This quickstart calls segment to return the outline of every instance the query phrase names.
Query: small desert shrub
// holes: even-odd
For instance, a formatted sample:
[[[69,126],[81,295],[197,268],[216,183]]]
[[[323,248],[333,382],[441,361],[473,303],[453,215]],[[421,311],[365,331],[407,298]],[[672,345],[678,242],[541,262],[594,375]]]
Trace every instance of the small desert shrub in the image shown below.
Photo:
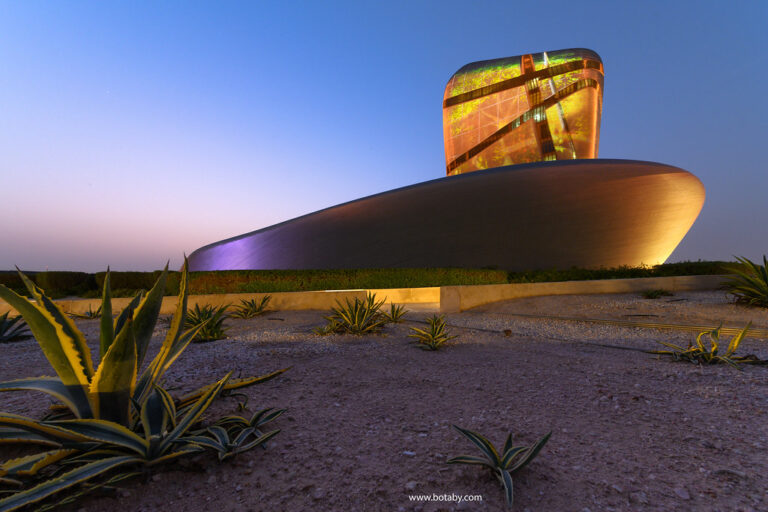
[[[667,342],[658,342],[672,350],[664,350],[650,351],[650,353],[670,356],[676,361],[686,361],[698,364],[712,364],[723,363],[728,364],[736,368],[741,369],[738,363],[755,363],[760,364],[765,362],[753,355],[741,356],[735,356],[735,352],[751,325],[751,321],[747,326],[732,338],[724,354],[719,354],[719,339],[721,326],[713,330],[701,332],[697,337],[695,345],[689,343],[688,347],[684,348]],[[709,348],[702,340],[705,336],[709,336]]]
[[[277,409],[269,408],[257,412],[248,419],[241,416],[227,416],[220,419],[206,430],[214,436],[206,446],[216,450],[220,461],[248,450],[259,445],[266,446],[265,434],[260,429],[266,424],[272,421],[284,413],[287,409]]]
[[[177,398],[173,397],[162,386],[162,377],[197,334],[197,328],[184,331],[187,299],[187,273],[183,271],[176,311],[159,351],[149,364],[144,364],[163,298],[166,274],[162,273],[150,291],[137,295],[113,322],[109,274],[105,275],[100,326],[100,362],[95,365],[84,335],[56,303],[23,274],[19,273],[33,301],[26,299],[0,284],[0,297],[21,313],[53,369],[57,377],[26,378],[0,383],[0,391],[37,391],[47,393],[56,400],[53,414],[41,420],[0,411],[0,443],[16,443],[31,449],[42,444],[46,449],[0,463],[0,511],[9,512],[23,508],[48,509],[67,503],[88,492],[130,477],[144,474],[176,459],[213,449],[223,458],[263,444],[279,431],[263,433],[256,427],[277,416],[268,410],[249,420],[224,417],[212,423],[220,428],[208,429],[202,424],[203,416],[217,398],[238,389],[271,379],[286,370],[279,370],[266,375],[232,380],[230,371],[219,381]]]
[[[673,296],[673,293],[665,289],[654,289],[650,290],[646,290],[641,292],[641,296],[646,299],[657,299],[666,296]]]
[[[259,301],[255,299],[251,300],[242,299],[240,305],[234,306],[234,311],[230,315],[231,317],[246,319],[255,317],[263,313],[271,299],[271,295],[266,295]]]
[[[88,310],[82,313],[70,313],[70,317],[71,316],[75,318],[86,319],[93,319],[100,318],[102,313],[101,308],[102,307],[98,307],[95,311],[89,304]]]
[[[413,338],[418,347],[427,350],[435,351],[439,349],[446,343],[452,339],[457,338],[457,336],[449,335],[446,329],[446,325],[443,316],[434,315],[426,320],[428,326],[427,330],[411,327],[412,334],[408,336]]]
[[[9,312],[0,315],[0,343],[4,342],[23,341],[32,337],[24,321],[21,316],[9,317]]]
[[[189,312],[186,319],[185,327],[189,329],[194,329],[199,327],[199,331],[192,341],[199,342],[206,342],[213,341],[225,338],[227,329],[223,325],[224,321],[227,317],[226,312],[229,306],[225,305],[217,307],[210,305],[206,305],[202,307],[197,305]]]
[[[383,313],[388,323],[400,323],[404,316],[407,311],[402,305],[390,304],[390,308],[389,312],[385,312]]]
[[[385,300],[377,301],[374,294],[368,294],[365,300],[356,298],[351,303],[347,298],[343,305],[337,300],[337,307],[332,307],[332,314],[324,318],[329,322],[325,326],[315,329],[314,333],[322,335],[337,333],[345,333],[359,335],[375,333],[380,331],[387,322],[387,317],[379,311]]]
[[[454,428],[476,446],[482,453],[482,457],[463,455],[451,458],[446,463],[453,464],[468,464],[484,466],[490,468],[503,486],[507,503],[510,508],[513,504],[513,484],[512,475],[519,471],[534,459],[550,438],[551,432],[544,436],[531,446],[513,446],[512,433],[508,435],[502,451],[498,451],[490,441],[480,434],[453,425]]]
[[[768,307],[768,259],[763,255],[763,265],[756,264],[746,258],[737,257],[739,264],[732,265],[728,267],[728,271],[732,274],[724,284],[732,295],[736,297],[737,302],[741,302],[750,305],[762,307]]]

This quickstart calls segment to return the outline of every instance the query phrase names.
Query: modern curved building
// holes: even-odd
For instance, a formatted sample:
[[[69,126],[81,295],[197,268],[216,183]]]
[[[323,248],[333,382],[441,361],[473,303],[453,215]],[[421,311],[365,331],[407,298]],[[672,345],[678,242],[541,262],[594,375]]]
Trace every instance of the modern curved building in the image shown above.
[[[359,199],[200,248],[189,256],[191,270],[373,268],[390,267],[495,267],[513,270],[655,264],[664,262],[688,231],[701,210],[706,195],[700,181],[685,170],[657,163],[597,159],[604,70],[598,54],[586,49],[570,49],[472,63],[460,69],[447,83],[443,104],[447,177]]]

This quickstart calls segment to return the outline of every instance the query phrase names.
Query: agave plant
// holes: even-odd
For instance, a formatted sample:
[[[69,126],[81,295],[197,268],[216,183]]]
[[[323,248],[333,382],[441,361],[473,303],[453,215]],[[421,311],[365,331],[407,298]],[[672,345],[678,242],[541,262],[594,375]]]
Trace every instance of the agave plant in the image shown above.
[[[672,350],[654,350],[649,353],[672,356],[675,361],[686,361],[698,364],[710,364],[725,363],[742,370],[738,363],[753,363],[760,364],[765,362],[753,355],[739,356],[734,355],[740,344],[751,326],[751,321],[745,327],[731,339],[724,354],[719,354],[719,338],[722,324],[713,330],[704,331],[698,334],[695,345],[689,344],[686,349],[674,344],[665,342],[658,342]],[[705,336],[709,336],[709,348],[702,340]]]
[[[763,265],[756,264],[746,258],[736,257],[739,264],[727,267],[732,274],[724,284],[728,288],[730,293],[736,297],[737,302],[741,302],[760,307],[768,307],[768,259],[763,255]]]
[[[402,305],[397,305],[391,302],[389,312],[384,312],[383,314],[387,321],[391,323],[400,323],[404,316],[407,311]]]
[[[210,305],[206,305],[202,307],[196,305],[188,314],[185,325],[188,328],[194,328],[199,330],[193,341],[198,342],[207,342],[222,339],[226,337],[227,328],[223,327],[223,323],[226,318],[226,312],[229,306],[225,305],[217,307]]]
[[[453,425],[454,428],[482,451],[483,456],[479,457],[468,455],[462,455],[448,459],[447,464],[461,464],[482,465],[492,470],[503,486],[507,503],[510,508],[513,504],[513,484],[512,475],[519,471],[535,458],[550,438],[551,432],[544,436],[531,446],[513,446],[512,433],[508,434],[503,450],[499,452],[490,441],[480,434]]]
[[[9,312],[0,315],[0,343],[5,342],[22,341],[32,337],[24,321],[21,316],[9,317]]]
[[[332,314],[324,318],[329,322],[325,326],[314,330],[316,334],[347,333],[359,335],[374,333],[380,331],[387,322],[387,318],[379,311],[385,300],[377,301],[374,294],[369,293],[364,301],[356,297],[352,303],[346,298],[344,306],[337,300],[337,307],[332,307]]]
[[[188,275],[184,263],[176,312],[158,354],[140,374],[160,309],[168,266],[148,294],[139,293],[113,322],[108,272],[104,281],[100,338],[101,362],[95,369],[85,338],[70,318],[33,283],[19,271],[33,302],[0,285],[0,296],[22,314],[57,376],[23,379],[0,383],[0,391],[29,390],[46,392],[64,405],[56,407],[69,413],[69,418],[40,420],[8,413],[0,413],[0,443],[42,444],[48,447],[47,451],[7,461],[0,466],[1,482],[17,484],[20,488],[0,501],[0,511],[9,511],[41,501],[83,482],[97,488],[110,473],[120,469],[121,474],[111,477],[111,481],[164,462],[209,448],[200,438],[207,436],[214,440],[216,434],[193,431],[214,400],[227,392],[273,378],[285,369],[262,376],[232,380],[229,373],[219,381],[178,399],[173,399],[162,386],[162,377],[199,331],[199,327],[182,331],[186,315]],[[249,438],[240,451],[260,444],[278,432],[263,433],[255,438],[238,424],[229,429],[229,435]]]
[[[218,452],[218,456],[221,461],[260,445],[264,447],[267,440],[280,431],[275,431],[265,434],[259,428],[275,419],[284,413],[286,409],[276,409],[268,408],[255,413],[249,420],[241,416],[228,416],[220,419],[207,429],[208,436],[200,436],[192,439],[199,444],[210,448]]]
[[[444,344],[452,339],[457,338],[457,336],[447,334],[446,325],[443,316],[434,315],[425,320],[429,327],[427,330],[411,327],[412,334],[408,336],[414,339],[417,346],[425,350],[430,350],[435,351],[441,348]]]
[[[242,299],[240,304],[234,307],[234,311],[230,313],[230,316],[237,318],[247,319],[255,317],[262,314],[271,299],[271,295],[264,295],[260,301],[255,299],[249,300]]]
[[[100,318],[102,314],[102,309],[100,305],[95,311],[89,304],[88,310],[82,313],[70,313],[71,317],[83,319],[93,319]]]

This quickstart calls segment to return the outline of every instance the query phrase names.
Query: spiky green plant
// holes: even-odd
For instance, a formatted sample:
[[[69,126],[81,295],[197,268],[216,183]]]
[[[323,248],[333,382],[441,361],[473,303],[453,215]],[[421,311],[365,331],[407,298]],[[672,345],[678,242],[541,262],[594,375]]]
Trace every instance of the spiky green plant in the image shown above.
[[[725,268],[732,273],[724,284],[731,294],[736,297],[737,302],[745,303],[749,305],[761,307],[768,307],[768,259],[763,255],[763,266],[755,263],[746,258],[736,257],[739,264],[730,265]]]
[[[197,305],[189,312],[186,320],[185,327],[192,329],[197,328],[198,332],[192,341],[197,342],[206,342],[213,341],[225,338],[227,329],[223,325],[224,321],[227,317],[226,312],[229,306],[225,305],[217,307],[210,305],[206,305],[202,307]]]
[[[317,334],[346,333],[360,335],[378,332],[386,325],[388,319],[379,311],[385,300],[377,301],[375,295],[369,293],[364,301],[356,297],[352,303],[346,298],[344,306],[337,300],[337,307],[332,307],[332,314],[324,318],[328,321],[326,326],[313,330]]]
[[[257,412],[249,419],[239,416],[228,416],[220,419],[206,429],[209,436],[202,435],[195,439],[197,443],[210,448],[218,452],[219,460],[224,460],[259,445],[264,446],[269,437],[260,430],[265,424],[272,421],[284,413],[286,409],[275,409],[269,408]],[[205,430],[198,432],[198,434],[204,434]]]
[[[157,356],[140,372],[160,310],[168,266],[148,294],[139,293],[113,322],[109,273],[105,278],[102,300],[100,343],[101,363],[95,368],[84,336],[66,314],[23,274],[19,272],[34,302],[0,285],[0,297],[21,313],[57,376],[22,379],[0,383],[0,391],[29,390],[46,392],[64,405],[56,407],[69,413],[69,419],[40,420],[0,411],[0,442],[48,446],[46,451],[6,461],[0,467],[0,482],[17,485],[0,502],[0,511],[5,512],[36,504],[81,483],[94,489],[106,482],[130,476],[162,463],[209,448],[199,437],[217,438],[214,433],[203,433],[193,430],[216,398],[234,390],[273,378],[287,369],[279,370],[263,376],[234,380],[228,374],[221,380],[178,399],[173,399],[161,385],[163,375],[196,335],[198,328],[182,331],[186,315],[188,274],[184,263],[176,312]],[[236,424],[227,431],[235,439],[244,436],[249,442],[238,446],[239,451],[261,444],[278,431],[254,436]]]
[[[9,317],[9,312],[0,315],[0,343],[6,342],[21,341],[28,339],[32,337],[24,321],[21,316]]]
[[[660,298],[664,296],[673,296],[674,294],[668,290],[662,289],[654,289],[650,290],[646,290],[641,292],[641,296],[646,299],[656,299]]]
[[[412,334],[408,337],[413,338],[418,347],[427,350],[437,351],[446,343],[452,339],[459,337],[448,333],[443,315],[434,315],[425,320],[429,327],[427,330],[411,327]]]
[[[508,434],[503,450],[499,452],[487,438],[475,432],[453,425],[454,428],[471,442],[482,452],[483,456],[479,457],[468,455],[462,455],[448,459],[447,464],[463,464],[480,465],[490,468],[503,486],[508,507],[512,507],[514,499],[512,476],[523,468],[535,458],[550,438],[551,431],[531,446],[513,446],[512,433]]]
[[[698,334],[695,345],[689,343],[688,347],[684,348],[668,342],[658,342],[672,350],[654,350],[649,353],[671,356],[676,361],[686,361],[698,364],[710,364],[725,363],[741,370],[739,363],[765,364],[765,362],[753,355],[741,356],[735,356],[736,351],[751,326],[751,321],[745,327],[731,339],[724,354],[719,354],[719,339],[722,323],[717,329],[704,331]],[[709,348],[702,340],[705,336],[709,336]]]
[[[101,305],[95,310],[92,309],[91,305],[89,305],[88,310],[82,313],[70,313],[71,317],[82,319],[93,319],[100,318],[102,314]]]
[[[234,311],[229,314],[231,317],[246,319],[252,318],[261,314],[264,312],[266,307],[271,299],[271,295],[264,295],[259,302],[257,299],[248,300],[242,299],[239,305],[234,306]]]
[[[383,314],[388,322],[393,323],[400,323],[407,312],[403,305],[397,305],[391,302],[389,312],[384,312]]]

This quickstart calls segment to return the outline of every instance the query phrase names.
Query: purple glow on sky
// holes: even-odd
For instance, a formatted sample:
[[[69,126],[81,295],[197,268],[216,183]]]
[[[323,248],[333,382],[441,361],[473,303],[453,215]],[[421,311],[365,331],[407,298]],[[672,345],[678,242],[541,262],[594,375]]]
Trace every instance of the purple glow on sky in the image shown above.
[[[472,61],[560,48],[583,47],[597,50],[606,65],[600,157],[659,161],[693,171],[708,189],[704,211],[671,259],[729,259],[735,254],[757,259],[766,250],[768,207],[764,197],[768,182],[762,150],[767,129],[768,108],[759,95],[768,79],[761,53],[768,47],[768,2],[550,2],[545,13],[538,4],[510,2],[362,2],[265,4],[249,2],[24,2],[0,3],[0,172],[4,191],[0,207],[0,268],[88,270],[145,270],[161,268],[167,259],[177,269],[184,252],[335,204],[444,176],[441,99],[446,80],[461,66]]]

